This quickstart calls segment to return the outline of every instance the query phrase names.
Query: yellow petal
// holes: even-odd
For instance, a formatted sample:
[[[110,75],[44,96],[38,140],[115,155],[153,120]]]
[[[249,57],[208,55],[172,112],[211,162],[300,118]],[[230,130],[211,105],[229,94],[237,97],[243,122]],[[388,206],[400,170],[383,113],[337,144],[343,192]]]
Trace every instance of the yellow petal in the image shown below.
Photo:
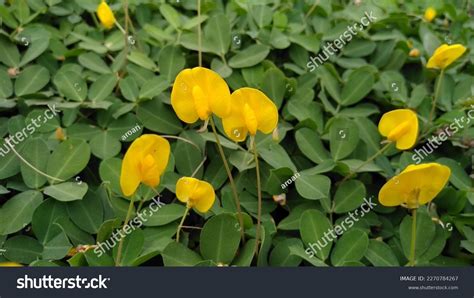
[[[182,177],[177,181],[176,188],[176,196],[178,200],[184,203],[187,203],[192,196],[198,184],[198,179],[190,177]]]
[[[435,9],[431,7],[428,7],[425,11],[424,15],[424,19],[429,22],[430,22],[435,18],[437,13]]]
[[[229,138],[236,142],[240,142],[245,140],[247,136],[248,132],[247,126],[246,125],[245,120],[240,113],[240,112],[233,114],[230,116],[222,119],[223,127],[226,134]]]
[[[0,262],[0,267],[24,267],[21,264],[14,262]]]
[[[240,96],[244,97],[245,100],[254,112],[256,116],[258,125],[258,130],[265,134],[272,133],[276,127],[278,123],[278,110],[276,106],[273,101],[269,98],[261,91],[253,88],[241,88],[233,93],[240,92]]]
[[[160,181],[160,177],[163,173],[169,161],[170,149],[169,141],[157,135],[145,134],[136,139],[131,145],[125,155],[122,164],[120,183],[122,191],[125,196],[130,196],[135,192],[141,182],[151,187],[156,187]]]
[[[231,109],[230,94],[229,88],[226,82],[215,72],[209,69],[201,67],[197,67],[192,69],[196,84],[200,86],[205,94],[207,95],[210,109],[214,114],[221,118],[225,117],[229,115]]]
[[[445,69],[464,54],[467,48],[460,44],[456,44],[452,45],[443,44],[435,50],[435,51],[428,61],[427,68],[441,69]]]
[[[213,205],[215,200],[215,193],[213,188],[211,184],[205,181],[199,181],[198,186],[195,190],[194,194],[193,194],[195,202],[195,207],[199,212],[204,213],[208,211]]]
[[[397,206],[403,203],[407,205],[410,208],[416,208],[433,200],[444,187],[448,181],[451,172],[449,167],[436,163],[426,163],[428,164],[412,165],[409,166],[398,175],[390,179],[381,189],[379,193],[379,200],[383,206]]]
[[[104,1],[102,1],[97,8],[97,15],[101,23],[105,28],[110,29],[114,26],[115,22],[116,21],[113,13],[108,4]]]
[[[193,208],[203,213],[208,211],[214,203],[215,199],[215,193],[212,185],[207,182],[195,178],[189,177],[183,177],[178,180],[176,187],[176,196],[181,202],[186,203],[188,207]]]
[[[191,69],[183,69],[177,76],[173,85],[171,96],[171,103],[173,108],[179,119],[187,123],[192,123],[196,122],[199,118],[196,110],[193,96],[192,92],[194,85],[194,81],[192,71]]]
[[[171,96],[171,104],[177,115],[181,120],[187,123],[193,123],[200,119],[205,120],[213,113],[222,118],[229,115],[231,107],[230,98],[230,91],[225,81],[216,73],[209,69],[201,67],[197,67],[192,69],[185,69],[178,74],[173,85]]]
[[[418,119],[416,113],[408,109],[398,109],[385,113],[380,120],[378,128],[381,135],[387,137],[391,141],[395,141],[397,149],[403,150],[411,148],[415,143],[417,139],[418,135]]]

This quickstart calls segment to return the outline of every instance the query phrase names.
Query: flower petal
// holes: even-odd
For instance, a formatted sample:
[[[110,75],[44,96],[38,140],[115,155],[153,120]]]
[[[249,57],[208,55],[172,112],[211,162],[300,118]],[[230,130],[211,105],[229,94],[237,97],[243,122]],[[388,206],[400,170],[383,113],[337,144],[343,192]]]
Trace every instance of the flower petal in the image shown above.
[[[463,55],[467,48],[460,44],[449,45],[443,44],[435,50],[435,51],[428,61],[427,68],[444,69],[446,68]]]
[[[380,120],[378,128],[381,135],[387,137],[395,130],[401,126],[399,125],[406,125],[407,127],[400,135],[396,137],[396,147],[401,150],[409,149],[414,145],[417,139],[418,135],[418,119],[416,113],[408,109],[398,109],[385,113]]]
[[[199,181],[197,187],[194,192],[193,197],[193,198],[196,203],[195,202],[195,207],[199,212],[204,213],[208,211],[213,205],[215,201],[215,193],[213,188],[211,184],[205,181]]]
[[[261,91],[253,88],[240,88],[233,93],[240,92],[240,96],[244,97],[246,101],[255,113],[257,120],[258,129],[265,134],[271,133],[276,127],[278,123],[278,110],[276,106],[273,101],[269,98]]]
[[[195,178],[189,177],[182,177],[177,181],[176,186],[176,196],[178,200],[184,203],[187,203],[192,196],[194,192],[198,185],[199,180]]]
[[[131,145],[125,154],[122,164],[120,180],[120,183],[122,191],[125,196],[130,196],[135,192],[141,181],[152,187],[157,186],[160,181],[160,177],[164,171],[168,163],[170,152],[170,146],[167,140],[157,135],[145,134],[136,139]],[[143,164],[148,155],[152,158],[154,163],[152,169],[143,170]]]
[[[98,5],[97,10],[97,15],[101,23],[105,28],[110,29],[114,26],[115,22],[116,21],[113,13],[108,4],[104,1],[103,1]]]
[[[215,72],[209,69],[201,67],[197,67],[192,69],[193,75],[195,82],[203,91],[207,95],[208,101],[209,106],[212,112],[221,118],[225,117],[229,115],[231,110],[231,104],[230,93],[229,88],[226,82]]]
[[[187,123],[192,123],[196,122],[199,118],[194,103],[192,91],[194,86],[193,73],[191,69],[183,69],[177,76],[173,85],[171,96],[171,104],[175,112],[180,120]]]

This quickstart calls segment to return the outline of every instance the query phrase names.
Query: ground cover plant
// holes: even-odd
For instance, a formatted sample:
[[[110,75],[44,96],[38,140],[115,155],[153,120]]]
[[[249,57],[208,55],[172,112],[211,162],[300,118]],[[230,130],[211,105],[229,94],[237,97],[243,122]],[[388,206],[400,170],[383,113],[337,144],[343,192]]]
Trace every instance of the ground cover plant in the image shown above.
[[[0,0],[0,180],[0,266],[469,266],[473,264],[474,240],[474,148],[474,4],[473,0],[432,1],[358,0],[351,1],[269,0],[180,0],[162,1],[140,0],[106,1],[97,0]]]

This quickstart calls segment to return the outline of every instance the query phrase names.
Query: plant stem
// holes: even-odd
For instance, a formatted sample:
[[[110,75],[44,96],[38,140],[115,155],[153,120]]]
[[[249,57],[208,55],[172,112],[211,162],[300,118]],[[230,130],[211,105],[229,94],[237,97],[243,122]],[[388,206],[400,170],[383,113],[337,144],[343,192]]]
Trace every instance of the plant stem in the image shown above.
[[[240,201],[239,198],[234,180],[229,166],[221,144],[219,139],[213,118],[211,115],[210,120],[211,127],[217,144],[218,150],[222,160],[229,179],[233,195],[237,210],[237,216],[239,221],[242,243],[245,243],[244,227]]]
[[[253,149],[255,163],[256,165],[257,187],[258,202],[257,219],[256,240],[255,249],[255,253],[257,256],[257,264],[258,262],[258,252],[260,233],[261,224],[262,202],[261,188],[260,173],[258,158],[258,155],[256,142],[253,136],[251,136],[251,141]]]
[[[427,128],[426,130],[429,130],[431,127],[433,119],[435,113],[436,105],[438,99],[440,95],[440,92],[444,77],[444,69],[442,69],[440,73],[440,77],[439,77],[437,86],[436,87],[435,94],[433,99],[432,106],[429,116]]]
[[[410,254],[409,265],[413,267],[415,266],[415,261],[416,241],[416,228],[417,212],[417,208],[413,208],[415,209],[412,209],[412,226],[411,237]]]
[[[202,49],[201,32],[201,22],[199,22],[198,27],[198,60],[199,66],[202,66],[202,52],[201,47]],[[199,0],[197,0],[197,9],[198,19],[200,19],[201,11],[201,1]]]
[[[124,230],[124,228],[128,223],[130,219],[134,204],[135,195],[132,195],[126,217],[124,223],[122,227],[122,230]],[[116,261],[115,265],[117,266],[121,266],[120,264],[122,251],[123,247],[123,238],[121,238],[119,242],[116,259]]]
[[[190,209],[190,207],[188,206],[186,206],[186,209],[184,213],[180,223],[177,229],[176,238],[176,242],[180,243],[179,242],[180,234],[180,231],[182,227],[186,217]]]
[[[341,183],[347,180],[353,176],[356,172],[364,166],[366,165],[382,154],[386,149],[388,149],[392,142],[388,142],[388,143],[367,160],[358,167],[349,173],[340,183]]]

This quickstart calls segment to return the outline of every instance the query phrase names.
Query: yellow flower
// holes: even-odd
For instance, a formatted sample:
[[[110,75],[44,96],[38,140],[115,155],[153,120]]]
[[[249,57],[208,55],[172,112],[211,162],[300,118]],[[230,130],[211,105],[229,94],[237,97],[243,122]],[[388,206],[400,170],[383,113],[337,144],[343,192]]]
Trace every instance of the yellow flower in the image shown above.
[[[182,70],[177,76],[173,85],[171,96],[171,103],[174,110],[177,115],[183,122],[190,123],[195,123],[198,119],[207,120],[213,113],[222,118],[226,116],[230,113],[230,91],[225,81],[216,73],[209,69],[201,67],[195,67],[195,68]]]
[[[389,206],[394,206],[403,205],[410,209],[416,208],[433,200],[444,187],[448,181],[451,172],[449,167],[436,163],[427,163],[418,165],[410,165],[398,175],[390,179],[381,189],[379,193],[379,200],[382,205]]]
[[[415,58],[420,56],[420,51],[418,49],[414,48],[410,50],[409,55],[411,57]]]
[[[430,22],[435,18],[437,13],[435,9],[431,7],[428,7],[425,11],[424,15],[424,19],[428,22]]]
[[[115,25],[116,20],[113,13],[108,4],[104,1],[102,1],[97,8],[97,15],[101,23],[105,28],[110,29]]]
[[[233,140],[238,142],[246,139],[248,133],[251,135],[255,135],[258,130],[266,134],[272,133],[278,123],[278,110],[274,103],[262,92],[253,88],[240,88],[232,93],[231,98],[231,111],[230,115],[222,120],[225,133]]]
[[[215,193],[212,185],[205,181],[190,177],[182,177],[177,181],[176,188],[176,196],[181,202],[186,203],[188,208],[196,208],[199,212],[204,213],[208,211],[213,205],[215,200]]]
[[[396,148],[400,150],[410,149],[415,143],[417,139],[418,135],[418,119],[416,113],[408,109],[398,109],[386,113],[383,115],[379,123],[378,128],[381,135],[387,137],[388,141],[396,142]]]
[[[450,45],[444,44],[437,48],[431,57],[428,61],[426,67],[428,68],[441,69],[445,69],[456,60],[463,55],[467,48],[460,44]]]
[[[134,140],[125,155],[122,164],[120,179],[120,184],[122,191],[125,196],[130,196],[135,192],[141,182],[144,184],[154,188],[159,184],[161,175],[162,175],[168,163],[170,152],[170,146],[167,140],[157,135],[149,134],[145,134]]]
[[[0,262],[0,267],[24,267],[21,264],[14,262]]]

